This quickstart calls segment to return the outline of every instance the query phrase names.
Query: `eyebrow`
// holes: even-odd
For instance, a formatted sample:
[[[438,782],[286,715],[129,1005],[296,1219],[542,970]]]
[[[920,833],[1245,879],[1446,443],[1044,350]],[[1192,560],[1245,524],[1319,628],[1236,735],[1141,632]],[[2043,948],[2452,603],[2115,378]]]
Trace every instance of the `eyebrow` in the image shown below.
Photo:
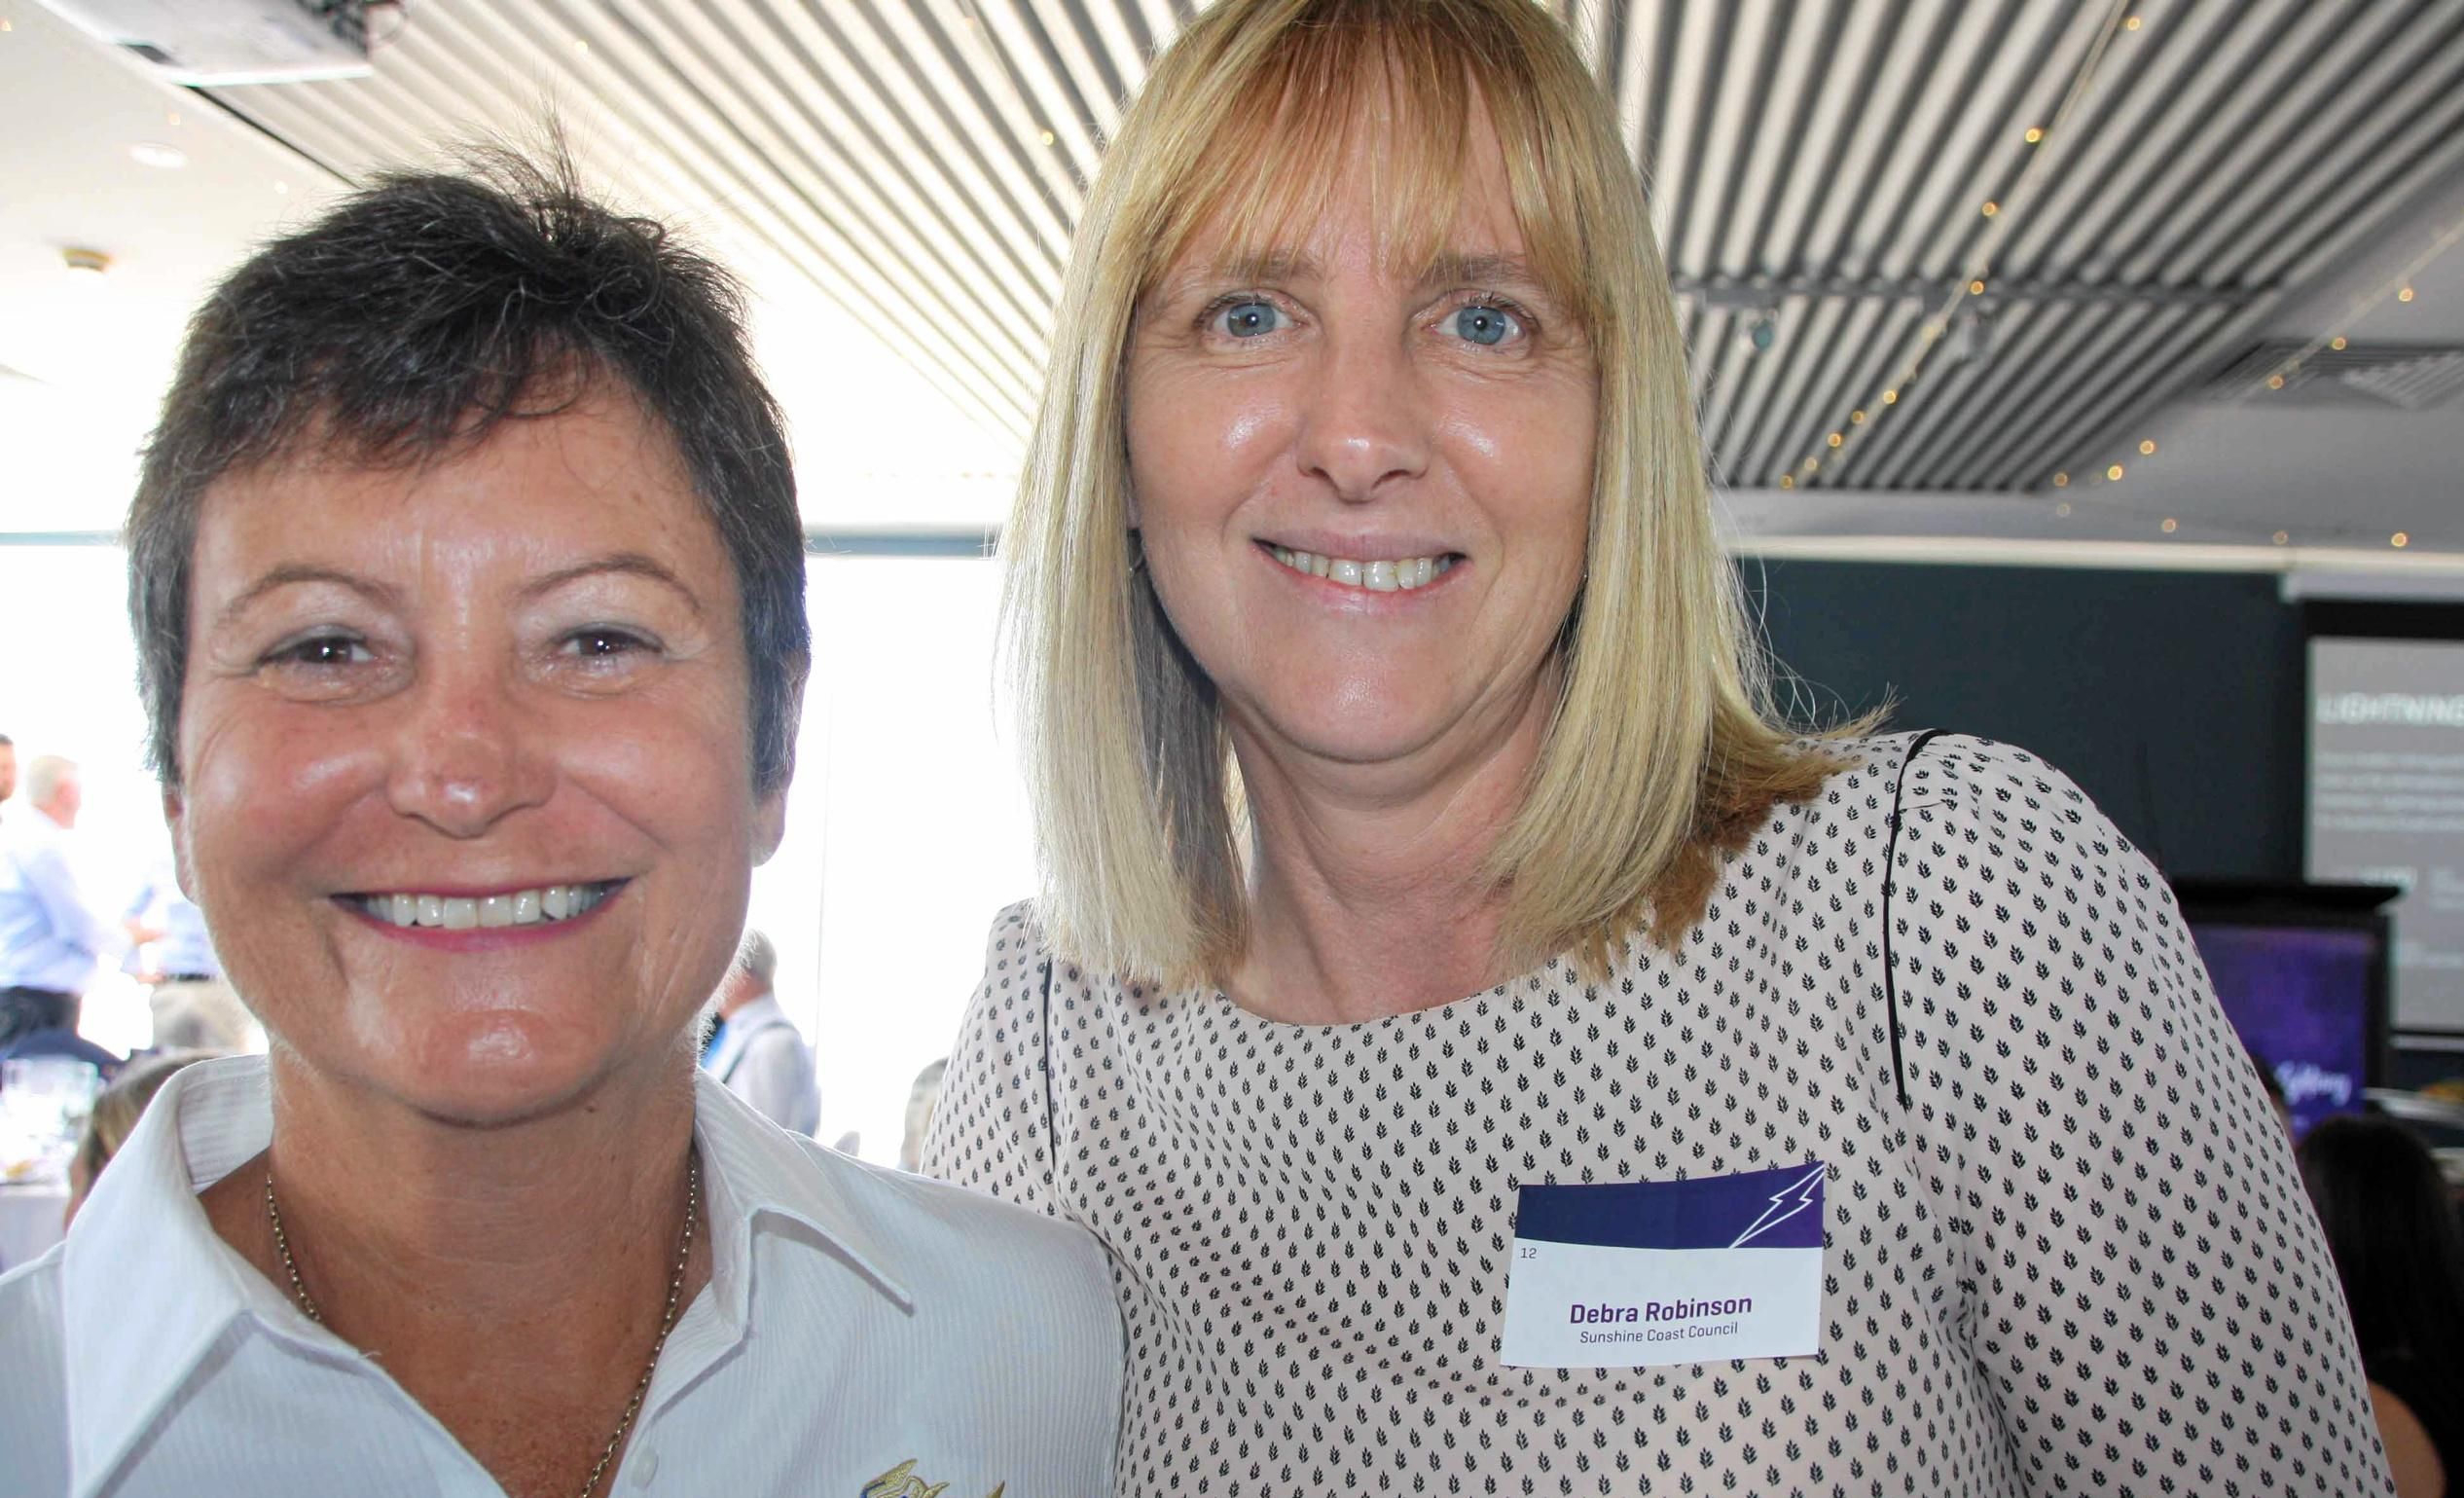
[[[360,595],[382,606],[391,607],[398,603],[398,596],[392,588],[377,580],[324,566],[308,564],[287,564],[269,569],[228,603],[216,613],[216,626],[227,624],[267,595],[286,587],[312,584],[329,584]]]
[[[525,585],[520,593],[525,602],[533,601],[572,583],[592,577],[610,574],[636,576],[662,585],[676,594],[698,618],[704,613],[700,597],[671,570],[656,560],[642,553],[624,552],[592,559],[545,574]]]
[[[308,564],[287,564],[269,569],[222,607],[216,615],[216,625],[227,624],[264,597],[284,587],[316,584],[337,586],[359,595],[385,608],[399,607],[400,596],[393,588],[378,580],[325,566]],[[699,618],[704,612],[699,597],[669,568],[643,553],[615,553],[560,568],[525,584],[520,596],[528,603],[581,579],[607,574],[638,576],[660,584],[674,592]]]
[[[1435,284],[1474,282],[1504,283],[1537,286],[1539,281],[1528,259],[1522,256],[1497,253],[1463,254],[1452,252],[1440,252],[1419,278],[1424,289]]]
[[[1527,256],[1489,252],[1466,253],[1443,250],[1435,255],[1417,279],[1423,290],[1441,284],[1504,282],[1536,287],[1540,282]],[[1318,260],[1303,252],[1279,250],[1233,255],[1203,269],[1198,276],[1211,281],[1260,282],[1309,278],[1322,274]]]

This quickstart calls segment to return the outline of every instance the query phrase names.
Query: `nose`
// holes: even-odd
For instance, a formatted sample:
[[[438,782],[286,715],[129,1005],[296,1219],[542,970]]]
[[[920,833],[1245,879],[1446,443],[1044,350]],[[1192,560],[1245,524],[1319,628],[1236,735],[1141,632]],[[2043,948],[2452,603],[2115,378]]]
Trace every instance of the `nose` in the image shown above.
[[[496,671],[470,667],[425,672],[408,694],[388,786],[388,799],[395,813],[426,822],[450,838],[479,838],[510,814],[544,802],[554,782],[534,712],[525,714],[512,685]]]
[[[1371,334],[1330,337],[1303,420],[1296,456],[1304,472],[1323,482],[1346,503],[1365,503],[1382,496],[1394,484],[1425,473],[1430,454],[1429,413],[1419,376],[1398,341]]]

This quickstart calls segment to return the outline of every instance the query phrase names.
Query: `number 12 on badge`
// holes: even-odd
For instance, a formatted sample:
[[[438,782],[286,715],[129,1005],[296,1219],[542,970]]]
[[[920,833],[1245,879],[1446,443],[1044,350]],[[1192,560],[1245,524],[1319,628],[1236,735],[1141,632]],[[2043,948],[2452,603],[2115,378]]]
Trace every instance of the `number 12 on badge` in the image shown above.
[[[1825,1165],[1808,1161],[1784,1168],[1678,1181],[1521,1187],[1499,1361],[1511,1367],[1615,1368],[1811,1355],[1821,1348]]]

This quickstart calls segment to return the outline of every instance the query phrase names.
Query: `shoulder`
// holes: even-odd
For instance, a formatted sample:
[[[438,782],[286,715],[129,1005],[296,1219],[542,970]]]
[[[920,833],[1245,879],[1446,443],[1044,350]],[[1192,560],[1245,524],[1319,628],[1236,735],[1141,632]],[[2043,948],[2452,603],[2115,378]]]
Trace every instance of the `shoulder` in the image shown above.
[[[830,1158],[844,1174],[848,1193],[886,1223],[896,1223],[901,1237],[924,1247],[949,1247],[956,1255],[949,1265],[969,1276],[982,1277],[986,1245],[998,1244],[1001,1263],[1060,1288],[1090,1288],[1108,1304],[1111,1292],[1105,1258],[1094,1238],[1082,1228],[1007,1201],[926,1177],[832,1153]]]
[[[1898,734],[1863,741],[1867,762],[1902,777],[1904,811],[1921,811],[1943,807],[1968,808],[2035,802],[2084,814],[2094,809],[2086,796],[2068,776],[2026,749],[1970,734],[1946,731],[1924,734]]]
[[[964,1017],[953,1059],[954,1072],[982,1062],[987,1048],[1006,1052],[1023,1040],[1033,1040],[1039,1050],[1047,966],[1053,955],[1033,901],[1020,901],[999,911],[986,935],[983,973]]]
[[[0,1276],[0,1449],[9,1453],[9,1483],[25,1481],[24,1492],[65,1491],[67,1483],[64,1341],[59,1282],[60,1252],[56,1250]]]
[[[698,1095],[704,1137],[721,1151],[731,1184],[803,1221],[861,1261],[869,1272],[910,1294],[919,1307],[1001,1305],[1005,1316],[1026,1318],[1023,1330],[1061,1334],[1077,1327],[1116,1328],[1106,1261],[1091,1236],[1076,1226],[954,1186],[861,1161],[772,1125],[724,1090],[705,1086]]]
[[[815,1168],[830,1173],[846,1217],[863,1240],[878,1246],[885,1271],[914,1297],[920,1308],[944,1307],[971,1323],[980,1316],[997,1322],[1026,1345],[1072,1355],[1107,1369],[1117,1361],[1121,1333],[1107,1260],[1092,1235],[1073,1224],[966,1188],[845,1156],[800,1140]]]
[[[987,934],[985,970],[987,987],[1037,974],[1050,952],[1048,935],[1032,899],[1024,899],[1008,905],[996,914]]]
[[[1888,831],[1897,819],[1903,850],[1916,827],[1930,827],[1936,837],[2012,837],[2051,844],[2075,844],[2099,859],[2135,852],[2071,777],[2025,749],[1954,730],[1876,736],[1824,747],[1841,765],[1810,806],[1847,822]]]

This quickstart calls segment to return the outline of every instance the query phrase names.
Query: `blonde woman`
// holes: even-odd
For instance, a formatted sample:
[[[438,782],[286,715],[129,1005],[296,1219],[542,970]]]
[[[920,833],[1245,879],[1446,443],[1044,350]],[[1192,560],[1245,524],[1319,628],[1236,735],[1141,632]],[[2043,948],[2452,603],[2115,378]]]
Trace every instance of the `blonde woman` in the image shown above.
[[[1000,916],[935,1123],[926,1168],[1087,1225],[1106,1244],[1130,1334],[1120,1492],[1742,1493],[2364,1492],[2387,1485],[2337,1283],[2279,1136],[2158,878],[2068,781],[2020,751],[1973,740],[1803,738],[1768,707],[1708,510],[1681,347],[1638,181],[1604,99],[1547,12],[1526,0],[1225,0],[1161,56],[1094,186],[1059,313],[1050,385],[1006,550],[1047,894]]]

